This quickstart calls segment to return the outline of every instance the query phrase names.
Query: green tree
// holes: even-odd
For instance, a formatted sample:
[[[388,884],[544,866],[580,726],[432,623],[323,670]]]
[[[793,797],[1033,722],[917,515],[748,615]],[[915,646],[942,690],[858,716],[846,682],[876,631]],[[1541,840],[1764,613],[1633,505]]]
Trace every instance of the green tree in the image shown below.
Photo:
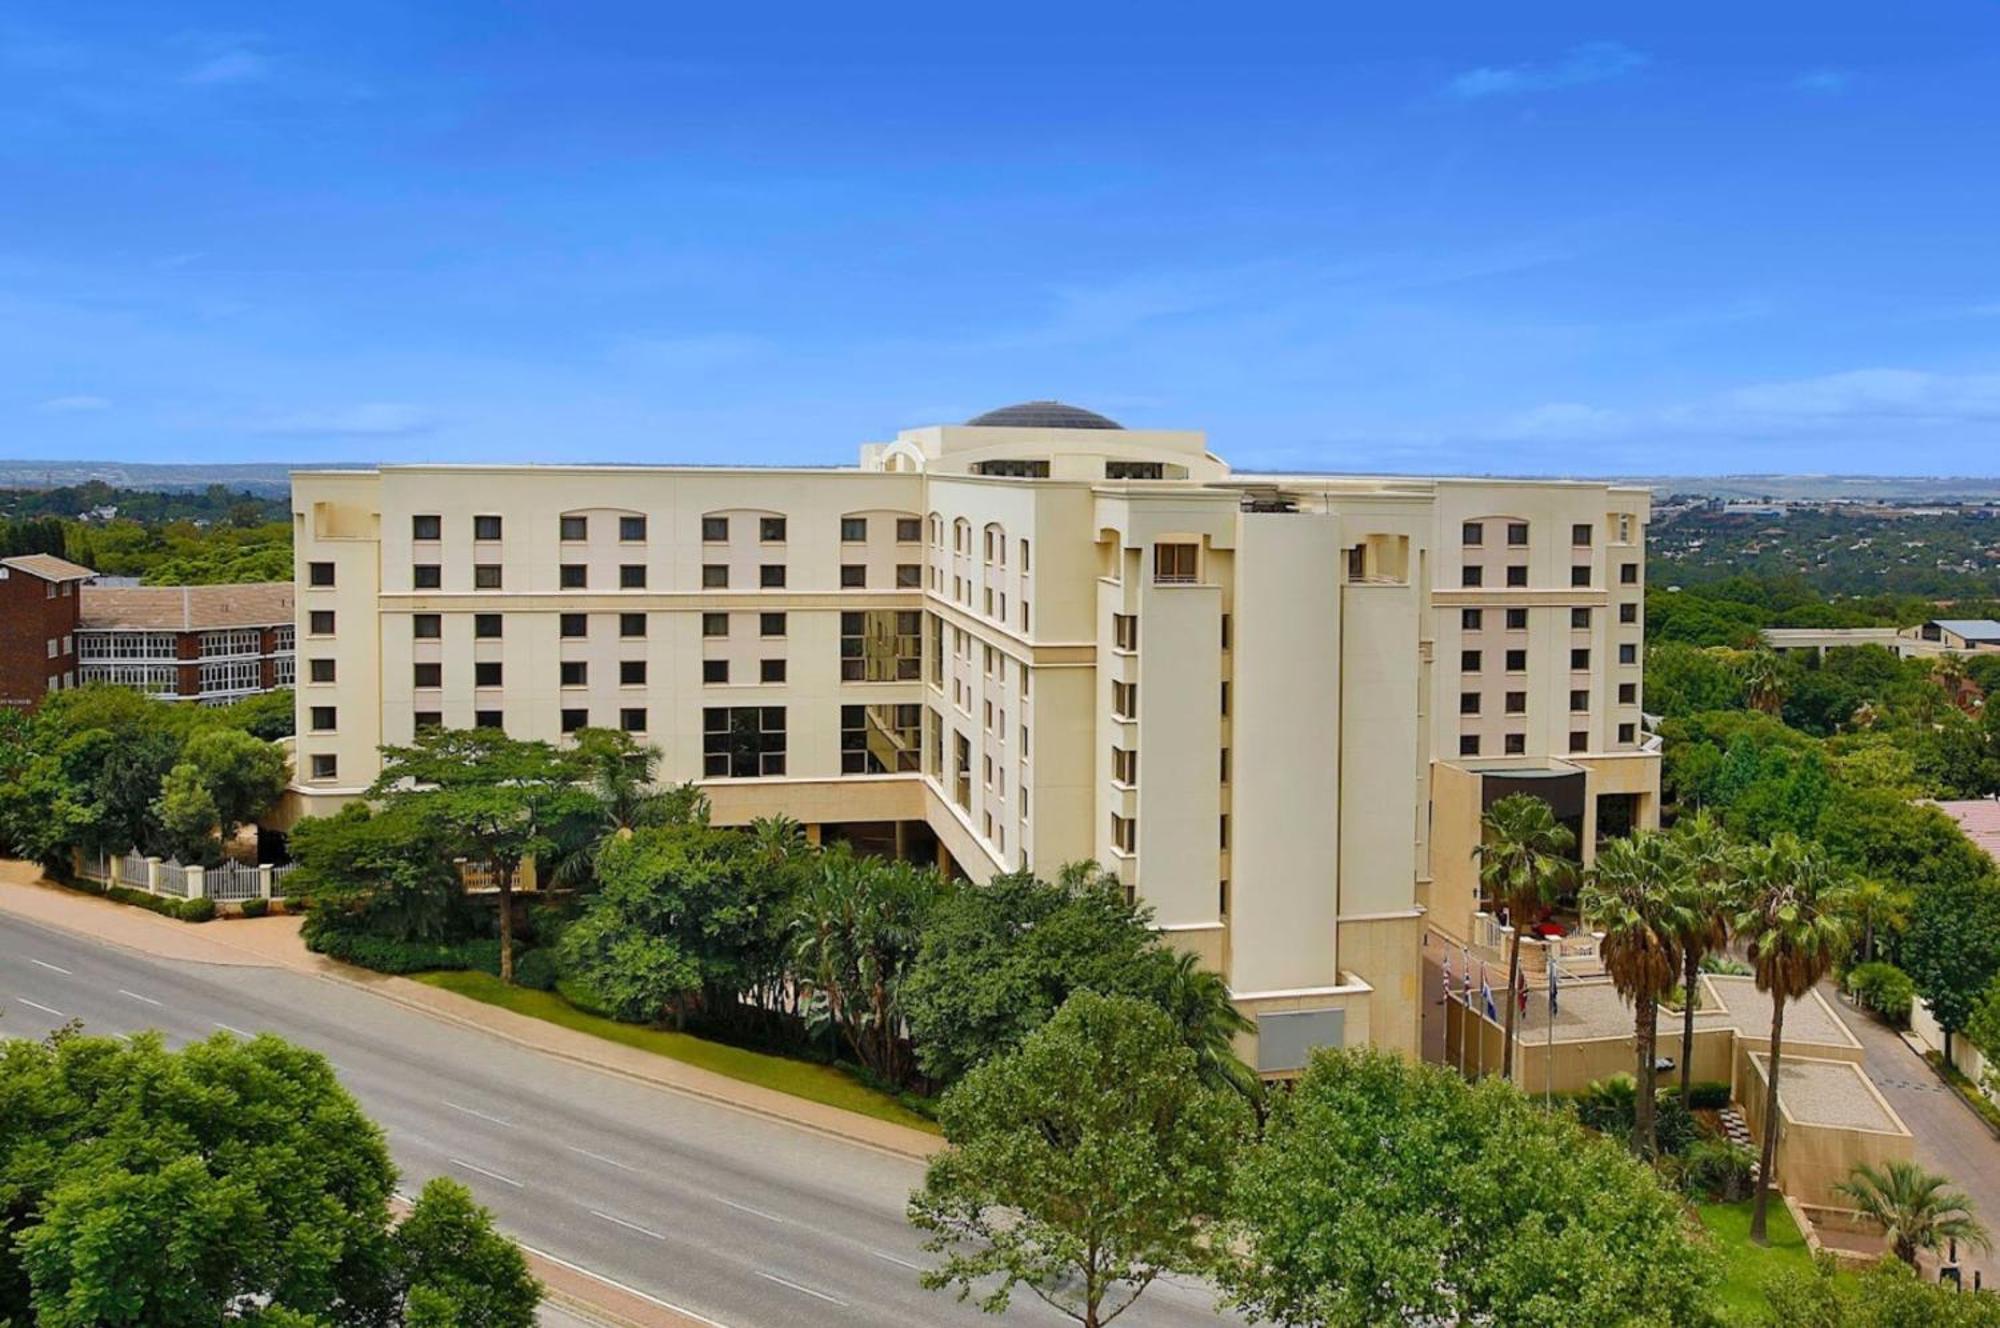
[[[1252,1317],[1314,1328],[1374,1328],[1381,1324],[1448,1323],[1630,1328],[1713,1324],[1714,1257],[1655,1173],[1615,1144],[1588,1133],[1566,1113],[1546,1114],[1510,1084],[1494,1078],[1469,1086],[1447,1069],[1368,1051],[1319,1053],[1290,1093],[1275,1095],[1268,1128],[1239,1166],[1227,1246],[1238,1254],[1219,1273],[1224,1290]]]
[[[1891,1158],[1880,1168],[1857,1163],[1846,1180],[1836,1183],[1835,1190],[1850,1200],[1858,1211],[1880,1224],[1895,1256],[1914,1269],[1919,1251],[1937,1252],[1949,1241],[1957,1241],[1982,1250],[1991,1250],[1992,1242],[1984,1226],[1973,1217],[1969,1197],[1949,1187],[1949,1181],[1909,1161]]]
[[[1677,822],[1670,835],[1680,862],[1676,888],[1679,906],[1675,912],[1676,942],[1681,956],[1682,1020],[1679,1090],[1683,1106],[1689,1106],[1694,1029],[1702,960],[1726,949],[1739,881],[1739,851],[1715,815],[1704,809]]]
[[[422,805],[406,800],[390,800],[378,810],[363,802],[350,803],[332,816],[304,818],[293,830],[289,847],[298,868],[288,887],[312,906],[305,929],[309,941],[323,929],[366,931],[405,941],[447,940],[467,930],[471,920],[464,885],[452,861],[452,849],[444,832],[424,815]]]
[[[1741,675],[1745,698],[1750,708],[1774,716],[1779,712],[1790,689],[1791,677],[1783,659],[1775,652],[1763,648],[1748,653],[1741,662]]]
[[[194,766],[217,811],[217,832],[224,844],[233,839],[242,826],[252,822],[273,807],[285,791],[290,773],[282,748],[236,728],[215,727],[197,730],[188,739],[181,753],[181,762]]]
[[[1899,889],[1877,878],[1865,877],[1856,880],[1849,892],[1847,901],[1852,928],[1859,934],[1861,962],[1866,963],[1875,961],[1877,933],[1899,934],[1907,927],[1915,898],[1910,891]]]
[[[444,1177],[429,1181],[392,1237],[391,1261],[404,1301],[403,1328],[533,1328],[544,1288],[529,1272],[521,1249],[493,1229],[490,1215],[463,1186]]]
[[[2000,970],[2000,881],[1990,877],[1930,885],[1918,893],[1902,948],[1903,965],[1944,1032],[1946,1059],[1951,1056],[1953,1035],[1965,1029],[1980,998]]]
[[[1521,937],[1542,909],[1554,903],[1562,886],[1574,877],[1575,865],[1569,858],[1575,847],[1575,835],[1557,820],[1547,801],[1529,794],[1514,794],[1496,801],[1482,817],[1482,841],[1474,850],[1484,899],[1505,904],[1512,927],[1508,958],[1508,985],[1505,1000],[1502,1076],[1512,1079],[1518,1005],[1514,997],[1520,983]]]
[[[1608,976],[1616,990],[1633,1004],[1637,1075],[1632,1146],[1637,1155],[1648,1159],[1657,1153],[1654,1122],[1657,1099],[1657,1017],[1659,1002],[1673,989],[1679,975],[1678,937],[1692,927],[1684,916],[1684,866],[1670,839],[1657,831],[1637,830],[1629,837],[1612,840],[1601,847],[1579,900],[1583,917],[1602,935],[1601,951]]]
[[[960,1300],[977,1293],[983,1310],[1000,1313],[1020,1286],[1086,1328],[1109,1324],[1161,1275],[1203,1272],[1214,1260],[1206,1229],[1221,1213],[1234,1160],[1249,1134],[1249,1114],[1238,1095],[1202,1084],[1190,1053],[1163,1012],[1142,1001],[1081,991],[1015,1049],[986,1061],[943,1097],[939,1113],[949,1146],[930,1163],[923,1187],[910,1197],[910,1220],[930,1235],[925,1247],[945,1260],[921,1279],[931,1290],[956,1286]]]
[[[1787,832],[1750,850],[1744,862],[1744,902],[1734,930],[1745,941],[1757,988],[1769,994],[1773,1005],[1760,1174],[1764,1179],[1754,1197],[1750,1237],[1757,1244],[1768,1244],[1766,1208],[1774,1165],[1784,1016],[1787,1006],[1807,993],[1830,971],[1847,942],[1841,875],[1819,845],[1805,843]]]
[[[1890,1257],[1857,1275],[1841,1267],[1832,1254],[1819,1254],[1810,1270],[1781,1272],[1765,1285],[1766,1306],[1759,1322],[1765,1328],[2000,1328],[2000,1301],[1990,1295],[1969,1295],[1940,1283],[1928,1283],[1907,1266]]]
[[[211,860],[219,847],[215,838],[219,814],[217,806],[206,786],[199,768],[187,761],[172,767],[163,778],[153,812],[175,857],[184,862],[199,863]]]
[[[496,729],[424,729],[410,746],[383,747],[381,771],[370,792],[388,808],[407,807],[430,824],[455,854],[487,869],[498,890],[501,980],[512,983],[515,877],[526,859],[550,859],[556,847],[555,832],[566,820],[590,814],[595,800],[579,783],[583,772],[575,753],[542,742],[515,739]]]
[[[1653,645],[1647,650],[1644,674],[1644,698],[1647,711],[1666,716],[1679,716],[1730,708],[1738,704],[1742,683],[1728,661],[1726,652],[1669,641]],[[1649,635],[1656,624],[1649,623]]]

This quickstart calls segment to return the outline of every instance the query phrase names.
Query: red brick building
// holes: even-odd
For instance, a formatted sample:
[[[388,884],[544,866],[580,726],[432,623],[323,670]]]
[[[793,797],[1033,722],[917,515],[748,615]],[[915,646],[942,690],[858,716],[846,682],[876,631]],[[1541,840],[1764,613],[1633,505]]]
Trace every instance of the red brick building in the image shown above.
[[[138,586],[93,584],[82,588],[76,633],[78,680],[124,686],[166,699],[221,705],[255,693],[294,685],[293,584],[277,582],[199,586]]]
[[[0,708],[31,709],[47,694],[76,684],[75,635],[79,620],[81,585],[94,574],[88,569],[46,553],[0,558]]]

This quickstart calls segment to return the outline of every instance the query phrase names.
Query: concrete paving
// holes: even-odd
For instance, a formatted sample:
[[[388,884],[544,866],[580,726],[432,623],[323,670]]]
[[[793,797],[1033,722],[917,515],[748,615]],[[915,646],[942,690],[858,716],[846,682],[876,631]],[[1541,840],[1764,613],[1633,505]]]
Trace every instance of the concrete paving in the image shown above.
[[[440,1021],[352,986],[284,968],[157,959],[13,916],[0,916],[0,1003],[7,1035],[40,1037],[74,1016],[100,1034],[159,1028],[175,1044],[221,1032],[274,1032],[327,1055],[343,1082],[384,1130],[408,1193],[440,1173],[463,1181],[522,1245],[612,1280],[662,1316],[731,1328],[795,1328],[799,1323],[906,1328],[993,1323],[973,1307],[918,1287],[916,1273],[929,1262],[903,1217],[905,1199],[923,1172],[918,1160],[549,1056],[481,1031]],[[1205,1286],[1158,1284],[1120,1321],[1162,1328],[1223,1323]],[[1009,1318],[1028,1325],[1069,1322],[1023,1292]]]

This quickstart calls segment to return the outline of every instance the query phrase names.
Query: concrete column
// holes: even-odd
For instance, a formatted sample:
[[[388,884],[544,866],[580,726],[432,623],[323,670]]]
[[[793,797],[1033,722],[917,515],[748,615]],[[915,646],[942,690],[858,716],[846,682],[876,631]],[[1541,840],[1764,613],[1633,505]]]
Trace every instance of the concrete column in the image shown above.
[[[258,868],[258,881],[259,897],[265,900],[270,900],[273,896],[273,868],[269,865],[263,865]]]
[[[145,859],[146,865],[146,888],[149,893],[159,894],[160,890],[160,870],[163,860],[150,856]]]
[[[187,899],[206,898],[205,868],[197,865],[186,868]]]

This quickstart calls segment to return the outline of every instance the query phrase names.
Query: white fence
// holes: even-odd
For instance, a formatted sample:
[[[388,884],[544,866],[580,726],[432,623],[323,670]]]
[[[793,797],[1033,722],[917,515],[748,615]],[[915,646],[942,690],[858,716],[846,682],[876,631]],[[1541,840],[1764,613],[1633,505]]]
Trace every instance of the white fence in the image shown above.
[[[179,899],[208,898],[220,903],[240,903],[253,899],[285,898],[286,882],[296,865],[262,866],[233,862],[209,869],[141,855],[136,849],[119,857],[102,854],[78,855],[77,874],[86,879]]]

